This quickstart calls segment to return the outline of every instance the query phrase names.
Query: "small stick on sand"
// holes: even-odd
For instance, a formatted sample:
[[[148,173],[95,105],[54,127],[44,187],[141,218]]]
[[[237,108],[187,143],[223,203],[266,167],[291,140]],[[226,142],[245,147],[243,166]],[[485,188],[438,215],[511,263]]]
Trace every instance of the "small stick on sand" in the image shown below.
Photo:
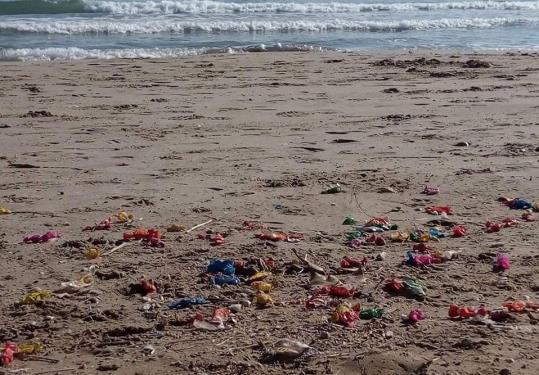
[[[217,344],[216,345],[216,346],[220,346],[224,344],[232,339],[232,337],[230,337],[225,340]]]
[[[189,233],[194,230],[210,223],[213,222],[213,219],[211,219],[205,222],[194,226],[186,231],[186,233]]]
[[[115,247],[109,251],[103,254],[103,256],[109,255],[118,250],[131,244],[134,244],[131,242],[125,242],[121,244],[120,245]]]
[[[60,361],[61,360],[46,357],[40,356],[30,355],[25,357],[32,360],[41,361],[43,361],[51,363],[59,363]]]
[[[44,371],[34,374],[36,375],[40,375],[44,374],[60,372],[73,371],[79,369],[76,367],[72,367],[68,368],[60,369],[48,370]]]

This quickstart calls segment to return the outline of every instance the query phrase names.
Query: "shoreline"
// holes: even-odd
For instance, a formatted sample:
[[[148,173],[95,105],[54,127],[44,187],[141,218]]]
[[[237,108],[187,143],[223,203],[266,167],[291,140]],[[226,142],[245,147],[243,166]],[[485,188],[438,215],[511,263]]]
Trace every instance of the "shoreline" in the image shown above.
[[[155,56],[117,57],[105,54],[116,53],[132,54],[131,50],[125,51],[121,49],[113,50],[89,50],[74,48],[79,55],[73,51],[72,55],[78,56],[89,51],[95,55],[83,57],[54,57],[43,58],[37,57],[25,58],[20,56],[11,58],[0,58],[0,64],[12,62],[63,63],[77,61],[150,60],[166,60],[212,57],[251,54],[273,54],[302,53],[319,55],[324,54],[335,54],[373,56],[398,56],[407,54],[414,55],[434,55],[442,57],[456,54],[485,56],[492,55],[511,55],[515,54],[539,56],[539,48],[512,48],[496,50],[492,49],[479,49],[475,50],[470,48],[461,49],[457,48],[435,48],[383,49],[379,50],[367,49],[340,49],[311,45],[284,45],[277,44],[268,46],[258,45],[239,47],[226,47],[215,50],[211,48],[202,48],[198,51],[185,51],[186,55],[182,55],[183,49],[177,50],[178,55],[170,56]],[[153,49],[137,49],[139,54],[144,53],[148,55],[158,53],[167,54],[174,49],[164,48],[160,51]],[[3,53],[8,53],[18,49],[8,48]],[[207,49],[212,50],[208,52],[201,51]],[[268,47],[268,50],[260,50]]]
[[[536,222],[524,222],[496,233],[485,233],[485,221],[521,216],[522,211],[512,210],[496,201],[501,195],[539,201],[539,138],[537,118],[539,71],[536,54],[399,54],[283,53],[197,56],[180,59],[131,59],[54,62],[1,62],[0,111],[0,204],[14,213],[0,216],[0,247],[5,265],[0,272],[0,306],[10,327],[0,331],[3,341],[43,343],[41,354],[52,362],[15,359],[9,369],[27,368],[34,372],[70,369],[84,375],[114,369],[115,374],[189,373],[346,374],[414,373],[423,368],[430,374],[499,372],[532,375],[539,366],[536,354],[538,328],[525,313],[491,327],[447,318],[449,304],[496,307],[509,300],[529,297],[539,303],[539,243]],[[466,236],[428,242],[436,251],[457,251],[458,258],[432,267],[416,268],[401,264],[413,242],[395,242],[352,249],[346,243],[346,233],[354,229],[341,223],[349,215],[362,224],[372,216],[387,216],[405,232],[436,218],[424,212],[428,205],[452,206],[452,220],[469,228]],[[362,293],[345,301],[384,309],[383,319],[361,320],[352,329],[331,322],[334,306],[306,310],[304,302],[313,292],[309,274],[294,272],[295,250]],[[274,306],[255,308],[255,290],[248,284],[218,288],[210,285],[205,269],[211,259],[252,259],[274,258],[281,268],[271,277]],[[243,308],[225,330],[203,331],[188,324],[197,312],[211,317],[213,304],[178,311],[167,308],[169,301],[200,295],[223,307],[230,300],[247,300],[254,305]],[[428,286],[427,298],[421,301],[387,293],[380,286],[381,280],[409,275],[422,278]],[[314,349],[293,362],[266,362],[265,346],[284,338],[302,341]],[[135,243],[109,254],[126,232],[138,227],[155,228],[164,233],[165,249]],[[296,243],[261,241],[242,222],[258,221],[273,231],[303,232],[305,239]],[[159,283],[160,293],[149,301],[125,290],[143,276]],[[83,231],[122,210],[136,218],[131,225],[114,224],[110,230]],[[91,286],[63,296],[61,283],[76,280],[95,270]],[[344,273],[339,265],[344,256],[369,260],[364,273]],[[38,287],[55,292],[45,303],[20,305],[21,298]],[[52,230],[62,233],[58,242],[22,244],[23,237]],[[512,268],[502,274],[491,271],[497,252],[509,254]],[[428,317],[414,326],[403,324],[400,316],[420,307]],[[213,219],[192,233],[165,231],[173,222],[190,228]],[[225,245],[211,246],[207,234],[225,234]],[[104,255],[90,261],[84,254],[88,247],[99,247]],[[431,196],[420,194],[426,184],[440,186],[441,193]],[[320,194],[336,182],[344,188],[344,194]]]

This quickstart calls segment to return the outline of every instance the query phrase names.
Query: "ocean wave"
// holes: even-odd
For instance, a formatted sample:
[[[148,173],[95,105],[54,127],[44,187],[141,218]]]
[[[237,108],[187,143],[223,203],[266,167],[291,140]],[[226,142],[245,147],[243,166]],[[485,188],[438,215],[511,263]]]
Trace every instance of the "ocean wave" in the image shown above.
[[[521,17],[511,18],[499,17],[497,18],[461,18],[426,20],[378,21],[356,21],[342,20],[320,21],[252,21],[248,22],[236,21],[208,21],[186,22],[175,21],[166,19],[162,20],[133,22],[116,20],[112,21],[102,20],[93,21],[89,20],[54,21],[48,22],[26,20],[8,21],[0,22],[0,32],[36,33],[51,34],[146,34],[169,33],[173,34],[208,33],[261,33],[278,32],[282,33],[303,32],[351,31],[362,32],[396,32],[414,30],[481,28],[505,27],[509,26],[531,24],[539,24],[539,17]]]
[[[120,59],[125,58],[129,59],[142,58],[147,59],[184,57],[196,55],[211,54],[221,54],[225,53],[229,54],[249,52],[319,52],[327,49],[312,45],[294,44],[279,44],[266,45],[262,44],[240,47],[212,48],[136,48],[114,49],[86,49],[74,47],[44,48],[0,48],[0,61],[42,61],[65,60],[98,59]]]
[[[146,14],[157,13],[161,14],[182,13],[297,13],[341,13],[383,11],[410,11],[449,10],[456,9],[460,10],[473,9],[482,10],[486,9],[499,10],[539,10],[539,3],[528,1],[480,1],[433,3],[402,3],[378,4],[338,2],[316,3],[270,2],[237,3],[231,2],[207,1],[164,0],[158,1],[139,1],[127,2],[86,0],[86,9],[96,12],[119,14]]]
[[[164,0],[132,1],[92,0],[16,0],[14,1],[0,2],[0,14],[50,14],[73,13],[140,14],[167,14],[184,13],[197,14],[212,13],[216,14],[229,13],[351,13],[381,11],[418,11],[453,10],[539,10],[539,1],[495,1],[491,0],[483,1],[451,1],[439,3],[405,3],[375,4],[341,2],[309,3],[281,2],[257,2],[241,3],[218,1]]]

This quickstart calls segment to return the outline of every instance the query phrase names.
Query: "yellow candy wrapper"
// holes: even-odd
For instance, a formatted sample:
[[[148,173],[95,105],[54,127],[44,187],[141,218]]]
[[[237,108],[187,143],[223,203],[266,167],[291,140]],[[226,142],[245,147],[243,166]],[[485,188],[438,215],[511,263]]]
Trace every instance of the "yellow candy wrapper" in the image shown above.
[[[128,223],[134,220],[134,215],[128,213],[123,211],[122,211],[117,214],[113,216],[116,218],[117,223]]]
[[[50,298],[52,296],[52,292],[48,290],[39,290],[41,291],[36,291],[29,293],[23,298],[21,302],[24,304],[34,304],[45,300],[46,299]]]
[[[173,223],[175,224],[171,224],[168,228],[167,226],[167,232],[181,232],[186,230],[186,227],[180,224],[179,224]]]
[[[256,281],[251,284],[251,286],[255,289],[266,293],[270,292],[273,286],[272,284],[261,281]]]
[[[257,281],[262,280],[272,275],[272,273],[268,271],[259,271],[248,279],[249,282]]]
[[[85,251],[85,256],[89,259],[95,259],[101,256],[101,252],[99,249],[95,248],[90,248]]]
[[[273,302],[271,296],[263,292],[259,292],[256,296],[256,304],[261,307],[264,307],[272,304]]]
[[[21,343],[17,345],[18,351],[18,353],[29,354],[34,354],[43,349],[43,345],[42,345],[38,343],[31,342],[27,342],[29,343]]]

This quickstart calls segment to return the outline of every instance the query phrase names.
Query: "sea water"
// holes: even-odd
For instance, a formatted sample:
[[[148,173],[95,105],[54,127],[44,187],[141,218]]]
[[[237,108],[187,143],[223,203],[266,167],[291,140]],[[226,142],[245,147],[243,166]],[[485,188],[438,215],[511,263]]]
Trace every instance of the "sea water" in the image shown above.
[[[493,50],[539,50],[539,0],[510,1],[500,0],[345,0],[339,1],[317,0],[214,0],[0,0],[0,59],[9,60],[105,58],[124,57],[169,57],[216,52],[291,50],[354,50],[371,52],[392,50],[435,49],[470,51]]]

